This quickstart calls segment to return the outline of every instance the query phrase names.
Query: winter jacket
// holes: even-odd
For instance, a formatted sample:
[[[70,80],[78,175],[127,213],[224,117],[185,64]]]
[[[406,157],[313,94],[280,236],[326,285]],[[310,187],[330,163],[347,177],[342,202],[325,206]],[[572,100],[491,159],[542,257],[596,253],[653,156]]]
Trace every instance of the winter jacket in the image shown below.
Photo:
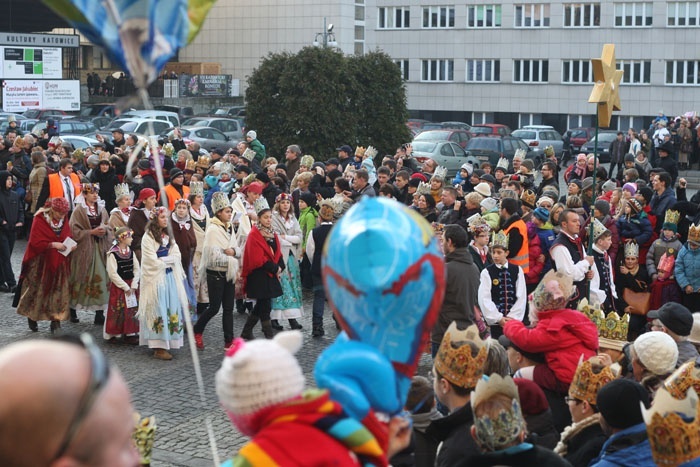
[[[459,327],[463,329],[474,323],[474,310],[478,303],[478,290],[480,282],[480,271],[474,263],[471,255],[466,248],[459,248],[454,251],[445,255],[446,269],[446,287],[444,300],[436,322],[431,333],[431,342],[439,344],[442,340],[444,333],[452,322],[456,321]]]
[[[267,156],[265,146],[257,139],[253,139],[249,144],[250,149],[256,153],[255,158],[257,161],[262,162]]]
[[[433,421],[424,433],[440,443],[436,458],[435,467],[453,467],[466,461],[465,465],[469,465],[468,461],[480,452],[469,430],[473,424],[473,414],[470,403],[454,411],[444,418]]]
[[[681,249],[676,260],[674,273],[677,282],[681,289],[684,290],[686,286],[691,285],[696,292],[700,285],[700,249],[690,250],[686,244]]]
[[[671,186],[674,186],[678,177],[678,164],[672,155],[668,155],[667,157],[659,157],[655,162],[655,167],[663,169],[666,172],[671,176]]]
[[[0,229],[4,232],[14,232],[15,226],[18,222],[24,222],[24,202],[15,191],[6,189],[6,181],[12,175],[7,171],[0,171]]]
[[[467,461],[463,461],[456,465],[459,467],[475,467],[498,466],[523,467],[541,466],[554,467],[571,467],[571,464],[550,450],[536,445],[532,445],[528,443],[522,443],[521,445],[498,451],[483,453]]]
[[[644,212],[643,212],[631,217],[622,216],[618,219],[617,226],[620,237],[623,242],[626,239],[637,239],[638,244],[642,245],[648,242],[651,238],[653,234],[653,229],[649,220]]]
[[[534,328],[527,328],[522,322],[515,320],[507,321],[504,327],[504,334],[518,347],[527,352],[538,353],[543,352],[548,366],[560,381],[568,385],[572,380],[578,364],[579,358],[583,355],[585,360],[595,355],[599,346],[597,326],[582,313],[571,309],[542,311],[538,313],[538,321]]]
[[[533,284],[538,284],[542,276],[546,262],[539,262],[538,257],[544,253],[541,247],[539,236],[538,237],[536,227],[531,223],[527,223],[529,250],[529,271],[525,274],[526,284],[530,285]]]
[[[669,253],[676,257],[683,244],[674,236],[673,240],[667,242],[662,238],[655,240],[652,244],[646,256],[646,266],[648,274],[652,276],[657,273],[657,267],[664,253]]]
[[[591,461],[597,457],[601,452],[601,450],[607,439],[606,435],[603,433],[601,425],[597,422],[582,429],[577,433],[566,440],[566,453],[563,457],[575,467],[587,467]]]
[[[653,460],[649,441],[647,436],[645,423],[640,423],[612,435],[604,444],[599,456],[591,462],[590,467],[612,467],[623,466],[646,467],[655,467],[656,465]]]
[[[302,242],[302,249],[305,250],[306,244],[308,237],[309,233],[317,226],[317,222],[318,212],[313,208],[308,206],[302,210],[299,217],[299,222],[303,237]]]
[[[542,227],[537,227],[537,234],[539,238],[540,242],[540,247],[544,254],[546,259],[542,274],[548,272],[552,267],[552,263],[551,256],[549,252],[556,238],[556,234],[554,233],[552,224],[550,222],[546,222]]]
[[[662,221],[665,216],[665,212],[677,202],[673,189],[669,187],[660,195],[654,193],[650,202],[651,213],[656,216],[656,218]],[[657,225],[656,231],[660,230],[660,225]],[[662,222],[657,222],[657,224],[662,224]],[[641,244],[643,242],[637,242]]]
[[[483,221],[489,225],[492,231],[496,231],[500,230],[500,225],[501,221],[500,216],[496,207],[496,211],[490,211],[482,215]]]

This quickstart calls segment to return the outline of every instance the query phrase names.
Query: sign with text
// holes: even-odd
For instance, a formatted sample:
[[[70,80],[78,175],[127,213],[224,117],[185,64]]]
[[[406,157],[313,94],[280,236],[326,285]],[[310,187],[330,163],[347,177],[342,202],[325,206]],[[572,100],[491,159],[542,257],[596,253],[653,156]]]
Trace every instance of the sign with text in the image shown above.
[[[23,112],[29,109],[57,109],[67,111],[80,111],[80,80],[5,80],[3,84],[3,111],[8,112]]]
[[[193,75],[181,74],[178,79],[179,81],[179,87],[180,97],[227,97],[231,96],[232,75]]]
[[[0,32],[0,45],[24,46],[35,47],[65,47],[76,48],[80,46],[80,36],[76,34],[42,34],[26,33],[4,32]]]
[[[36,48],[14,47],[0,47],[0,69],[2,72],[1,78],[6,79],[62,79],[62,50],[59,48]]]

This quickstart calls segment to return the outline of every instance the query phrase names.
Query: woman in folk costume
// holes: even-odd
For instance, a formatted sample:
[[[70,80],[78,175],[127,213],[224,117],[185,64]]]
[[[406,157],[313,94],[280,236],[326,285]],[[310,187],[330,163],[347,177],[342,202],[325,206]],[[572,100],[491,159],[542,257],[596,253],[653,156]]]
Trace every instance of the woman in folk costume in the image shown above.
[[[115,197],[116,207],[111,211],[108,224],[114,231],[121,227],[127,227],[133,207],[131,205],[132,202],[130,190],[128,184],[124,183],[120,183],[115,186]]]
[[[69,287],[70,265],[70,257],[61,253],[67,248],[62,242],[72,234],[66,215],[69,211],[69,203],[64,197],[50,199],[44,207],[37,209],[22,262],[20,276],[13,304],[17,309],[18,314],[27,317],[29,328],[34,332],[38,331],[37,321],[51,321],[51,332],[60,328],[60,321],[68,320],[70,295]]]
[[[232,225],[240,247],[244,249],[247,238],[251,230],[253,224],[257,219],[254,208],[254,201],[261,197],[262,189],[262,185],[258,182],[253,182],[240,188],[238,192],[234,193],[232,196],[231,206],[233,210]],[[252,310],[252,303],[245,300],[245,295],[243,289],[243,278],[239,277],[236,289],[236,308],[239,313],[245,314],[245,309]]]
[[[185,275],[182,268],[180,251],[176,242],[171,239],[167,231],[170,214],[166,207],[157,207],[152,213],[141,244],[142,250],[140,290],[138,318],[140,330],[139,343],[154,349],[154,357],[163,360],[171,360],[172,356],[167,350],[180,348],[183,344],[184,309],[187,305],[187,298],[184,286]]]
[[[233,323],[233,314],[236,282],[239,272],[239,260],[241,250],[231,224],[232,212],[227,195],[222,192],[216,192],[212,198],[212,208],[215,213],[209,224],[203,241],[204,245],[200,262],[198,280],[207,284],[209,295],[209,307],[198,319],[194,326],[195,340],[198,349],[204,349],[203,332],[208,322],[219,312],[219,308],[223,305],[223,314],[224,348],[228,349],[234,340]]]
[[[139,323],[136,314],[138,309],[136,305],[129,306],[127,298],[132,296],[138,300],[138,288],[140,273],[140,267],[139,263],[130,247],[132,243],[132,231],[127,227],[119,227],[115,233],[115,244],[107,253],[106,269],[111,282],[109,290],[109,300],[103,336],[109,343],[117,343],[119,337],[123,337],[124,344],[137,345],[139,341],[138,337]]]
[[[195,286],[197,307],[196,312],[197,316],[201,316],[209,305],[209,301],[208,290],[206,280],[200,280],[199,275],[199,269],[204,245],[205,231],[210,222],[209,212],[207,208],[204,204],[204,186],[203,182],[197,181],[190,182],[190,194],[189,198],[190,206],[190,216],[196,240],[196,247],[192,261],[193,279]]]
[[[189,212],[190,210],[190,202],[186,199],[179,199],[174,202],[175,209],[171,215],[172,221],[174,239],[180,249],[182,268],[185,274],[185,280],[184,284],[188,299],[188,304],[191,316],[195,313],[196,295],[192,266],[192,262],[197,244],[196,237]]]
[[[156,206],[157,200],[155,189],[147,188],[140,189],[139,195],[135,203],[136,209],[132,210],[129,217],[128,226],[133,232],[132,249],[136,255],[137,259],[141,262],[141,241],[146,231],[146,227]]]
[[[108,214],[102,201],[99,197],[99,184],[88,184],[81,185],[81,193],[75,199],[75,207],[70,219],[70,226],[73,238],[77,243],[77,250],[71,256],[71,322],[78,322],[77,310],[91,311],[95,312],[94,324],[104,325],[104,311],[107,307],[109,299],[109,287],[105,262],[105,254],[111,246],[114,231],[108,226]]]
[[[261,321],[263,333],[267,339],[271,339],[274,333],[271,325],[270,318],[272,299],[281,296],[283,292],[279,279],[285,268],[279,237],[272,231],[272,213],[265,198],[259,198],[255,203],[256,212],[258,220],[251,230],[245,245],[242,270],[244,292],[248,298],[255,300],[255,305],[244,326],[241,337],[248,340],[254,339],[252,331],[258,321]]]
[[[279,237],[282,250],[282,258],[285,263],[286,267],[280,278],[283,294],[272,300],[271,322],[273,329],[282,330],[279,320],[288,319],[291,329],[302,329],[302,325],[296,320],[302,316],[302,293],[299,269],[299,260],[301,252],[302,236],[301,228],[294,214],[291,202],[291,196],[286,193],[282,193],[276,197],[276,203],[272,211],[272,229]]]

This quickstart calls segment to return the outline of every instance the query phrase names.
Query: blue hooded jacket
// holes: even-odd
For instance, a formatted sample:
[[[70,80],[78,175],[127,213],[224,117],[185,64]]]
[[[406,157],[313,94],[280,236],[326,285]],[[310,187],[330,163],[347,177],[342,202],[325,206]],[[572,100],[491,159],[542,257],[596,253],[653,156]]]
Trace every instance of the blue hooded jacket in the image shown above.
[[[621,466],[648,467],[657,467],[653,459],[650,444],[646,434],[646,427],[644,423],[640,423],[632,426],[613,435],[606,441],[601,450],[601,454],[589,464],[589,467],[617,467]]]

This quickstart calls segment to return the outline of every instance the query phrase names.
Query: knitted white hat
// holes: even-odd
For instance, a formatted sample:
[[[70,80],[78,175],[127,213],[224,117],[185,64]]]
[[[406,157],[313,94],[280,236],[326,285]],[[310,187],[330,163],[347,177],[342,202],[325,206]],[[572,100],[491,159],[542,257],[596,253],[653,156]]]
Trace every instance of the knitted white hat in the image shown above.
[[[484,208],[486,212],[488,212],[492,210],[497,206],[498,206],[498,202],[496,199],[492,198],[489,197],[484,199],[480,202],[480,206]]]
[[[301,395],[305,384],[303,373],[294,355],[302,345],[303,337],[300,331],[279,332],[272,340],[257,340],[250,342],[236,339],[216,374],[216,392],[223,407],[233,416],[241,416],[250,415],[264,408],[270,407]]]
[[[664,375],[673,371],[676,366],[678,358],[678,348],[674,340],[668,334],[658,331],[651,331],[641,335],[633,342],[634,350],[639,360],[645,368],[655,375]]]

